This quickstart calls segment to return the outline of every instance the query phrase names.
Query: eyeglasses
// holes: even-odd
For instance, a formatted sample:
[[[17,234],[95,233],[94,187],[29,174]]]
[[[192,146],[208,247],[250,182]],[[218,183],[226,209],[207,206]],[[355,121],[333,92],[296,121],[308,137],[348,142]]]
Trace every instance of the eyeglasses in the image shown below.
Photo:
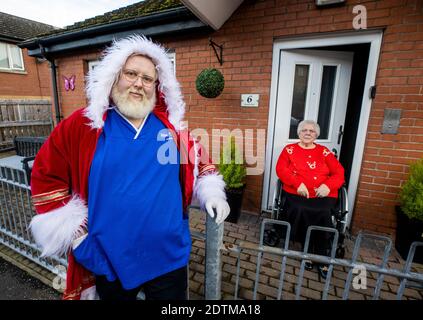
[[[313,134],[317,132],[316,131],[312,129],[303,129],[299,132],[304,133],[305,133],[309,132]]]
[[[141,78],[142,84],[146,87],[148,88],[153,86],[153,85],[156,81],[154,78],[147,75],[138,74],[137,72],[132,70],[126,69],[127,70],[123,70],[122,73],[125,79],[129,82],[134,83],[136,82],[138,78]]]

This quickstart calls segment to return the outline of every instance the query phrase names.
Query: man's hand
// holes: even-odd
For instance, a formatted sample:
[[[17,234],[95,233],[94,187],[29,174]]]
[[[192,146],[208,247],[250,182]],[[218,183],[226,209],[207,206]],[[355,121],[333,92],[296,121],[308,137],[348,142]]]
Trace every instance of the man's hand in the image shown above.
[[[304,183],[301,183],[297,190],[297,193],[301,196],[305,196],[303,197],[309,198],[309,193],[307,188]]]
[[[321,198],[325,197],[330,193],[330,189],[329,188],[326,184],[322,184],[314,191],[316,192],[316,196]]]
[[[230,212],[230,208],[228,202],[220,198],[211,198],[206,202],[205,207],[208,214],[209,214],[213,219],[215,215],[213,209],[216,209],[216,216],[215,220],[217,224],[219,224],[223,222],[229,214]]]

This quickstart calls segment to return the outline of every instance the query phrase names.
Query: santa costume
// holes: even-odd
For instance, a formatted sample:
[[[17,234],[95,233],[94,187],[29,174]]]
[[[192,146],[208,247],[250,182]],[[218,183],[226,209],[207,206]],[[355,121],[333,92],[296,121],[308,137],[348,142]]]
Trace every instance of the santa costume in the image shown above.
[[[187,211],[193,197],[197,198],[203,206],[211,198],[226,199],[223,180],[203,149],[183,126],[185,107],[180,88],[164,48],[141,36],[135,35],[115,42],[105,52],[100,63],[88,74],[86,90],[89,102],[88,107],[76,111],[56,127],[38,153],[33,166],[31,181],[32,198],[37,213],[30,225],[35,241],[42,247],[42,256],[68,254],[68,268],[63,299],[89,299],[95,297],[95,274],[107,275],[109,281],[119,278],[127,290],[188,263],[190,243]],[[157,71],[156,103],[154,110],[145,118],[142,130],[134,135],[132,129],[110,100],[111,90],[128,57],[135,54],[143,55],[152,59]],[[161,166],[153,161],[156,153],[165,143],[176,146],[177,154],[177,164]],[[73,253],[72,244],[85,227],[89,234]]]

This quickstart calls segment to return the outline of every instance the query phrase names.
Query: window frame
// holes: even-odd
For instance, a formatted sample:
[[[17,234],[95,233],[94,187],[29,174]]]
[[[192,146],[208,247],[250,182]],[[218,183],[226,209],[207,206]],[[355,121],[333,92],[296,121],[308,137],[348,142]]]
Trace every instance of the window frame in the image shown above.
[[[22,49],[17,46],[17,45],[5,42],[0,42],[2,44],[6,45],[6,50],[9,67],[7,68],[4,67],[0,67],[0,71],[13,71],[24,72],[25,70],[25,66],[23,56]],[[13,65],[13,61],[11,49],[13,47],[15,47],[19,49],[19,56],[21,61],[22,67],[23,68],[14,68]]]

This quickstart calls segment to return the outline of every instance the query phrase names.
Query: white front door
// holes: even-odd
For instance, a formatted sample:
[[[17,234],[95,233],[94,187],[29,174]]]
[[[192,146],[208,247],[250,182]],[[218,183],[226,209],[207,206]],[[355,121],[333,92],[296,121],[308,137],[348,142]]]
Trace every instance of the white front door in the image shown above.
[[[326,146],[339,157],[341,151],[345,117],[351,76],[353,53],[321,50],[305,50],[300,49],[296,50],[281,50],[278,83],[278,94],[276,100],[276,113],[272,152],[267,197],[268,209],[272,206],[274,190],[277,178],[275,169],[278,158],[285,145],[298,141],[297,131],[298,123],[305,119],[318,121],[321,130],[320,135],[316,142]]]

